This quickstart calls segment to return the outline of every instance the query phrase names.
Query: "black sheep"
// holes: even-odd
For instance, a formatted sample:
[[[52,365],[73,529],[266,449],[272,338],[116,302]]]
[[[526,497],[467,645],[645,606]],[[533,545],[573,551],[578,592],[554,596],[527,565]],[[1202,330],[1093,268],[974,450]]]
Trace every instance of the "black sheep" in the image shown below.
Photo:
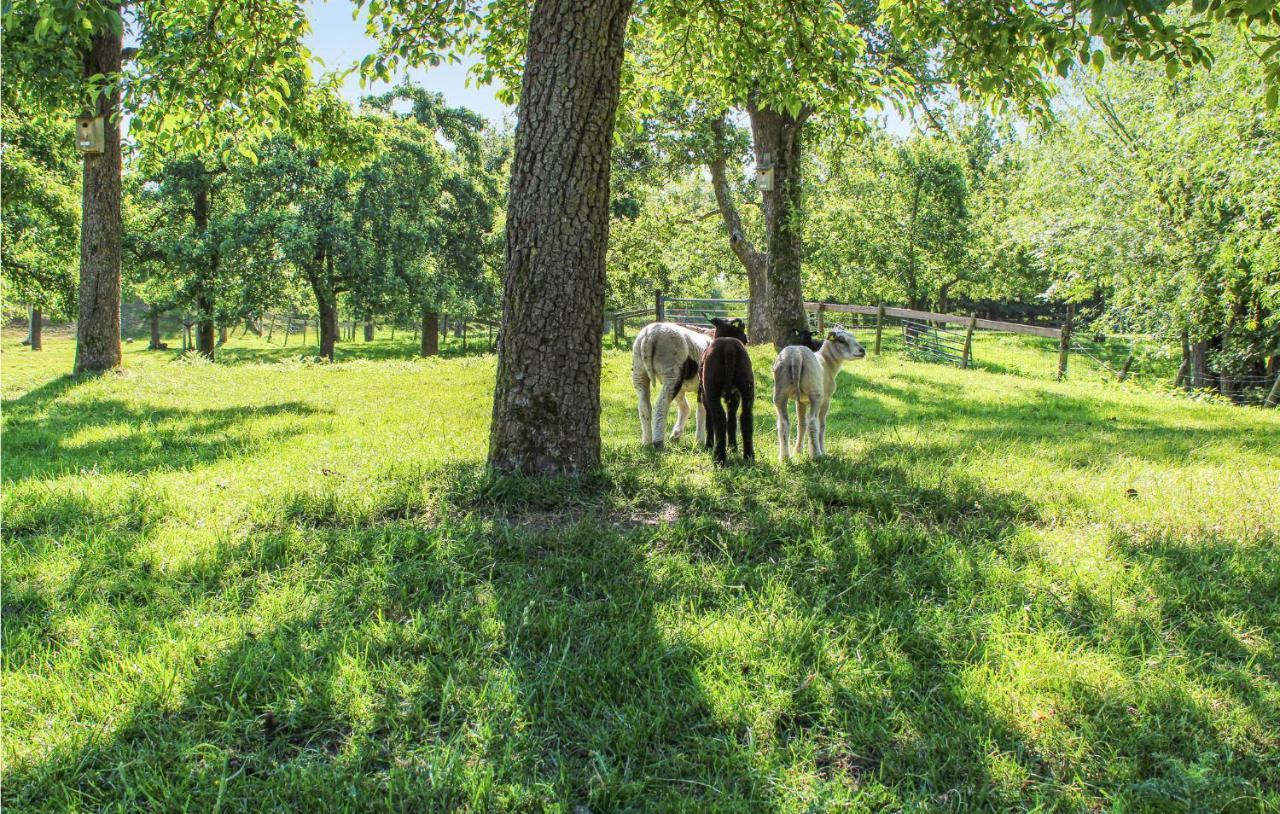
[[[726,461],[728,446],[737,449],[738,410],[741,405],[741,430],[743,442],[743,459],[754,460],[753,434],[753,407],[755,388],[751,362],[746,346],[747,338],[742,320],[717,318],[711,321],[715,328],[714,339],[702,356],[699,396],[707,412],[707,448],[714,448],[714,462],[723,465]]]
[[[785,344],[787,346],[799,346],[806,347],[816,353],[820,350],[823,343],[822,338],[815,338],[815,332],[807,330],[796,329],[792,329]]]

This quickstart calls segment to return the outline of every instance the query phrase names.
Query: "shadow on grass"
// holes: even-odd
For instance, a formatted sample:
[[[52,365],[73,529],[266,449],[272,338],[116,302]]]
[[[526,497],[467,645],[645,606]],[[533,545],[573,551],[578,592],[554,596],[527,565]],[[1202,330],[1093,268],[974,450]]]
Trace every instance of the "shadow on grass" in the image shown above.
[[[259,424],[280,416],[305,417],[318,413],[314,407],[302,402],[214,409],[148,408],[118,399],[96,398],[56,400],[72,386],[59,379],[18,399],[6,409],[4,428],[4,481],[12,482],[79,471],[140,473],[155,470],[185,469],[244,454],[254,447],[303,432],[296,423],[263,429]],[[89,432],[90,440],[78,441],[76,436]]]
[[[1210,427],[1197,426],[1190,432],[1188,426],[1154,417],[1139,405],[1108,403],[1020,385],[1011,378],[1008,396],[998,402],[972,400],[953,385],[932,380],[926,374],[900,372],[888,380],[873,381],[858,377],[846,391],[836,393],[829,419],[851,429],[863,424],[894,424],[915,429],[924,437],[936,432],[955,432],[964,434],[954,443],[982,448],[997,442],[1012,442],[1032,448],[1066,466],[1090,467],[1122,455],[1162,464],[1184,463],[1189,457],[1227,448],[1271,447],[1280,452],[1280,440],[1266,426]],[[889,410],[886,400],[897,409]]]
[[[1058,599],[1041,584],[1050,566],[1021,532],[1039,522],[1036,505],[1017,492],[1000,492],[959,474],[922,483],[912,464],[956,452],[941,439],[935,443],[776,468],[764,464],[711,472],[702,454],[610,448],[604,471],[588,478],[551,480],[491,476],[476,466],[391,474],[392,487],[371,497],[367,489],[277,496],[247,539],[177,573],[143,573],[126,592],[80,585],[81,607],[24,584],[22,614],[110,614],[129,606],[146,614],[138,639],[199,604],[237,622],[239,632],[227,644],[207,644],[182,664],[181,692],[158,676],[141,689],[115,729],[7,768],[6,793],[16,810],[126,807],[329,810],[561,809],[686,811],[795,809],[852,806],[937,809],[1082,808],[1109,803],[1156,809],[1191,802],[1216,810],[1274,784],[1273,746],[1229,741],[1200,702],[1178,687],[1146,683],[1144,656],[1160,647],[1199,686],[1272,722],[1277,714],[1254,652],[1224,646],[1205,659],[1207,627],[1242,611],[1251,630],[1276,619],[1276,579],[1268,546],[1242,547],[1223,541],[1201,550],[1136,541],[1120,551],[1135,567],[1133,591],[1173,607],[1186,604],[1206,628],[1180,638],[1177,618],[1125,617],[1100,595]],[[1060,715],[1065,741],[1046,740],[974,682],[994,692],[1011,644],[1036,637],[1059,643],[1065,656],[1113,659],[1126,687],[1071,683]],[[134,554],[96,573],[141,566]]]

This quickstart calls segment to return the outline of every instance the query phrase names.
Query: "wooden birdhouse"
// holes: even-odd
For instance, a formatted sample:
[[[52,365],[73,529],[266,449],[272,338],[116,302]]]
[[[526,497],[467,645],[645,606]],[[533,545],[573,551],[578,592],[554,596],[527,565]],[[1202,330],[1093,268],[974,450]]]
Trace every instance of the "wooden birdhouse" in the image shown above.
[[[76,119],[76,145],[81,153],[100,154],[105,151],[105,137],[104,118],[100,116],[83,115]]]

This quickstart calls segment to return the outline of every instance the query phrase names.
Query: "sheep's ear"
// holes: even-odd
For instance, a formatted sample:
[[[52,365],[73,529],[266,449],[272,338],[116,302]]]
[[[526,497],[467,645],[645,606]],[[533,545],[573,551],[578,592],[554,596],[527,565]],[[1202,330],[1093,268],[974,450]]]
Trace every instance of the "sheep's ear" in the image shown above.
[[[742,328],[744,325],[743,319],[738,318],[733,319],[731,324],[736,327]]]

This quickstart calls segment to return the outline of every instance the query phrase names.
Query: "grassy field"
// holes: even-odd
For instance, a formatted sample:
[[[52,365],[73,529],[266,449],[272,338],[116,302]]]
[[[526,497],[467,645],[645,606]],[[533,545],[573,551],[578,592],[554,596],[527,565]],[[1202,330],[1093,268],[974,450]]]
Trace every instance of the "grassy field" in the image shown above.
[[[832,412],[828,460],[777,465],[771,408],[757,400],[759,463],[718,471],[687,442],[660,456],[639,448],[627,352],[608,350],[604,378],[605,467],[589,479],[545,481],[490,477],[482,470],[494,359],[449,348],[444,359],[409,359],[409,338],[340,345],[338,365],[310,364],[289,350],[232,342],[216,366],[127,346],[125,371],[93,380],[70,380],[71,342],[56,336],[36,355],[3,339],[3,796],[9,811],[193,810],[760,811],[967,810],[1280,811],[1280,412],[1198,403],[1106,382],[1081,370],[1070,383],[998,372],[1041,357],[982,351],[987,369],[961,371],[885,355],[847,365]],[[755,352],[757,378],[767,394],[769,352]]]

